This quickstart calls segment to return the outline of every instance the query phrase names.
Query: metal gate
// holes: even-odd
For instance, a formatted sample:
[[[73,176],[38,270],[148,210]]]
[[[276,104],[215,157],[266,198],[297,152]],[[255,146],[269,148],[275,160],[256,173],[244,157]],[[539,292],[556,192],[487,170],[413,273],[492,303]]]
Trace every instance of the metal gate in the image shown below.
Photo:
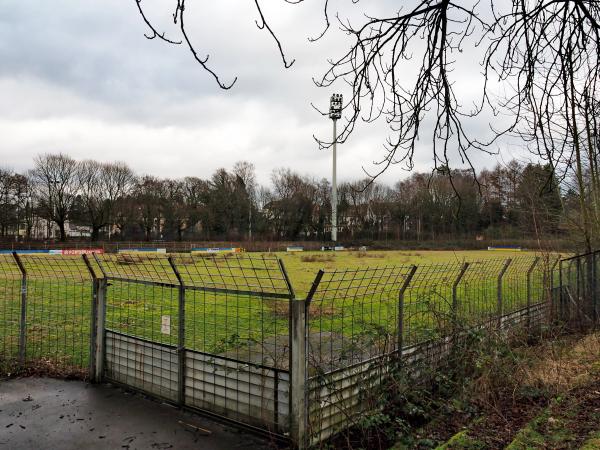
[[[107,255],[97,261],[104,276],[94,284],[99,306],[96,344],[101,350],[94,371],[104,379],[136,389],[179,405],[198,409],[278,434],[289,432],[290,350],[290,303],[293,293],[282,263],[276,258],[249,256],[205,256],[151,257],[132,254]]]

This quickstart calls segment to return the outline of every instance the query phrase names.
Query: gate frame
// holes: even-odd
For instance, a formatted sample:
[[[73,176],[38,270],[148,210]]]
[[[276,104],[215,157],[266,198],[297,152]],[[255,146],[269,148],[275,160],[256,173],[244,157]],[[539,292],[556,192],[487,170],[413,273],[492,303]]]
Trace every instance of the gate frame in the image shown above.
[[[299,360],[295,355],[300,351],[296,346],[298,342],[293,339],[294,321],[294,310],[305,302],[295,298],[294,290],[283,262],[280,258],[275,258],[283,280],[287,289],[287,293],[266,295],[288,302],[289,308],[288,320],[289,364],[288,371],[274,367],[268,368],[275,373],[275,392],[274,404],[275,416],[278,417],[277,384],[279,371],[288,373],[288,405],[287,432],[272,430],[231,418],[210,410],[188,405],[185,398],[186,361],[185,332],[185,302],[186,290],[193,290],[215,292],[241,292],[236,289],[220,288],[206,288],[186,285],[174,259],[170,254],[166,259],[177,280],[177,283],[166,283],[158,281],[144,281],[109,275],[103,267],[103,263],[95,252],[93,256],[103,276],[98,277],[86,254],[82,256],[93,279],[92,296],[92,308],[94,320],[91,329],[91,348],[90,367],[91,381],[97,383],[108,381],[125,389],[159,398],[166,403],[188,411],[201,414],[224,423],[234,424],[256,434],[269,436],[276,441],[289,444],[294,442],[292,436],[297,435],[293,430],[298,430],[293,415],[294,407],[293,402],[294,392],[304,391],[305,377],[293,380],[293,373],[301,374],[303,372],[292,370],[292,364]],[[178,393],[176,401],[143,390],[116,380],[107,380],[104,375],[106,356],[106,321],[107,289],[111,280],[173,287],[178,289],[178,338],[176,347],[178,358]],[[300,318],[305,318],[305,311],[298,312]],[[262,297],[264,293],[254,292],[257,296]],[[303,398],[299,405],[306,405]],[[141,339],[135,336],[130,336],[134,339]],[[306,366],[306,358],[302,358]],[[278,425],[277,421],[273,424]]]

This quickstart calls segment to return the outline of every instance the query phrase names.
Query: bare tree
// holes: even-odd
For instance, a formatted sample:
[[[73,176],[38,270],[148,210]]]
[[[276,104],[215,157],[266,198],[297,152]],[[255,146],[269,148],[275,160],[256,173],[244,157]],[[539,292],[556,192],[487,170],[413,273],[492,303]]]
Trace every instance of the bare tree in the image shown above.
[[[247,236],[250,241],[252,239],[253,211],[255,209],[257,192],[257,186],[255,168],[253,164],[247,161],[239,161],[235,163],[233,170],[233,174],[237,177],[241,184],[246,195],[248,206],[247,204],[248,216],[248,231]]]
[[[233,174],[238,177],[239,177],[249,195],[253,196],[256,190],[257,182],[256,180],[255,165],[247,161],[239,161],[234,164],[233,170]]]
[[[164,209],[165,187],[163,181],[153,176],[146,175],[137,180],[132,192],[134,204],[130,205],[134,208],[135,219],[142,230],[146,241],[150,241],[154,233],[157,237],[162,239],[162,231],[164,215]]]
[[[587,98],[598,100],[596,93],[600,36],[600,3],[596,0],[512,0],[504,2],[488,1],[414,0],[391,6],[389,12],[380,12],[377,17],[366,13],[359,19],[347,20],[343,10],[332,11],[329,0],[322,0],[324,15],[324,30],[310,41],[319,40],[331,30],[333,22],[350,40],[349,49],[330,59],[330,68],[316,79],[317,86],[343,88],[345,92],[345,121],[337,141],[345,142],[361,122],[386,121],[390,131],[382,158],[376,162],[376,169],[368,172],[372,180],[393,164],[402,163],[411,170],[418,141],[424,138],[431,142],[433,166],[453,167],[458,162],[467,165],[476,175],[470,159],[473,152],[493,152],[491,145],[501,136],[515,131],[533,137],[536,151],[552,162],[564,157],[576,166],[582,152],[581,147],[572,137],[580,135],[581,126],[574,118],[584,88],[588,91]],[[455,87],[461,75],[457,73],[457,56],[464,52],[476,53],[482,48],[481,87],[476,104],[461,104]],[[216,78],[220,87],[228,89],[234,84],[223,84],[207,64],[208,58],[200,59],[188,35],[184,21],[185,1],[173,0],[174,20],[195,59]],[[469,129],[469,119],[481,115],[503,118],[504,126],[494,125],[483,135]],[[281,44],[256,0],[259,27],[269,32],[274,39],[286,67],[290,65]],[[136,0],[137,9],[152,32],[147,37],[175,43],[153,27],[144,13],[141,0]],[[553,134],[561,110],[568,114],[560,120],[569,140]],[[316,139],[322,149],[333,145],[330,140]],[[299,4],[305,0],[284,0],[288,3]],[[451,181],[454,171],[446,172]]]
[[[142,0],[135,0],[140,15],[147,26],[149,27],[151,34],[145,34],[146,38],[151,40],[156,38],[170,44],[179,45],[185,42],[186,45],[196,61],[200,66],[212,76],[220,88],[227,90],[233,87],[237,80],[237,76],[230,82],[223,82],[217,73],[213,70],[209,64],[209,55],[201,57],[195,45],[192,41],[186,28],[185,16],[186,10],[186,0],[176,0],[173,4],[173,11],[172,16],[174,24],[179,28],[181,39],[177,40],[172,39],[166,36],[164,32],[159,32],[149,20],[145,12],[142,4]],[[260,0],[254,0],[259,19],[255,21],[258,28],[267,31],[276,43],[284,65],[287,69],[293,65],[294,60],[289,61],[284,52],[280,40],[274,32],[265,17]],[[284,0],[290,3],[299,3],[305,0],[292,1],[294,0]]]
[[[585,247],[590,250],[594,233],[592,216],[589,210],[591,197],[596,197],[594,183],[586,187],[586,155],[591,164],[587,168],[592,173],[596,173],[595,158],[593,152],[591,110],[599,98],[597,88],[600,58],[600,4],[596,1],[561,1],[539,0],[528,2],[524,0],[513,0],[512,10],[507,13],[494,15],[494,26],[490,29],[491,41],[485,60],[485,67],[495,72],[501,80],[508,80],[511,84],[511,93],[502,105],[514,116],[516,131],[529,142],[534,153],[545,159],[562,178],[571,177],[576,181],[581,215],[580,224]]]
[[[65,225],[71,215],[73,207],[81,186],[78,174],[78,163],[66,154],[46,154],[37,156],[34,160],[34,168],[31,172],[31,177],[35,187],[35,193],[42,215],[49,221],[56,223],[59,228],[61,242],[67,240]]]
[[[5,236],[9,226],[12,221],[14,204],[12,195],[13,175],[11,170],[0,168],[0,236]]]
[[[164,205],[164,224],[166,233],[174,232],[178,241],[182,240],[184,230],[188,227],[189,211],[189,206],[186,202],[185,189],[185,184],[183,180],[163,179]]]
[[[114,208],[117,201],[127,195],[132,187],[134,180],[134,175],[131,169],[124,163],[117,162],[113,163],[100,163],[90,159],[79,164],[79,168],[77,173],[81,187],[81,198],[83,205],[86,222],[92,227],[91,238],[94,242],[98,239],[100,230],[107,225],[112,225]]]
[[[26,175],[15,173],[13,176],[13,195],[16,209],[15,214],[16,212],[16,234],[18,238],[20,235],[20,227],[22,223],[24,225],[25,237],[27,239],[31,238],[32,230],[35,222],[37,218],[35,212],[36,212],[33,200],[33,186],[30,178]]]

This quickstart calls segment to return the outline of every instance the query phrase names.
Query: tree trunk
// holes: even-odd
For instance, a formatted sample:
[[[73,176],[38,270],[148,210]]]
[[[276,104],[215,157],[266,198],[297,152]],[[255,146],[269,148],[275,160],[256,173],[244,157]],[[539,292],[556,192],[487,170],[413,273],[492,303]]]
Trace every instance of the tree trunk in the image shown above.
[[[598,167],[596,164],[596,158],[594,142],[594,138],[592,130],[591,117],[594,112],[589,105],[589,99],[586,92],[585,114],[584,114],[587,142],[586,142],[589,166],[589,175],[591,180],[590,189],[591,210],[593,215],[592,234],[594,234],[600,221],[600,213],[599,209],[600,203],[600,183],[598,171]]]
[[[92,241],[94,242],[98,240],[99,236],[99,233],[102,226],[100,226],[92,225],[91,240]]]
[[[59,228],[60,236],[60,241],[62,242],[66,242],[67,240],[67,236],[65,228],[65,221],[58,221],[56,222]]]
[[[586,198],[586,187],[584,182],[580,143],[577,124],[577,116],[575,108],[576,95],[573,77],[572,58],[569,47],[568,57],[569,67],[569,82],[568,87],[570,94],[570,100],[568,95],[565,100],[570,101],[570,110],[567,110],[567,115],[570,111],[570,116],[575,155],[576,171],[576,177],[579,190],[579,199],[580,213],[582,216],[582,223],[585,245],[585,250],[591,252],[591,242],[589,220]]]

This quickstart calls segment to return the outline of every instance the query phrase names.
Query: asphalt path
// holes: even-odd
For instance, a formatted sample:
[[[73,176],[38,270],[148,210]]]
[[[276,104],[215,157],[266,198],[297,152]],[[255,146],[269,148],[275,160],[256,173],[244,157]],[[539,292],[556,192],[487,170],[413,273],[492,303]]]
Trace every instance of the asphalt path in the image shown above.
[[[72,449],[155,449],[200,450],[276,449],[273,442],[241,429],[149,399],[141,395],[131,393],[110,385],[98,385],[77,381],[69,381],[45,378],[22,378],[0,381],[0,449],[22,450],[27,449],[67,450]]]

